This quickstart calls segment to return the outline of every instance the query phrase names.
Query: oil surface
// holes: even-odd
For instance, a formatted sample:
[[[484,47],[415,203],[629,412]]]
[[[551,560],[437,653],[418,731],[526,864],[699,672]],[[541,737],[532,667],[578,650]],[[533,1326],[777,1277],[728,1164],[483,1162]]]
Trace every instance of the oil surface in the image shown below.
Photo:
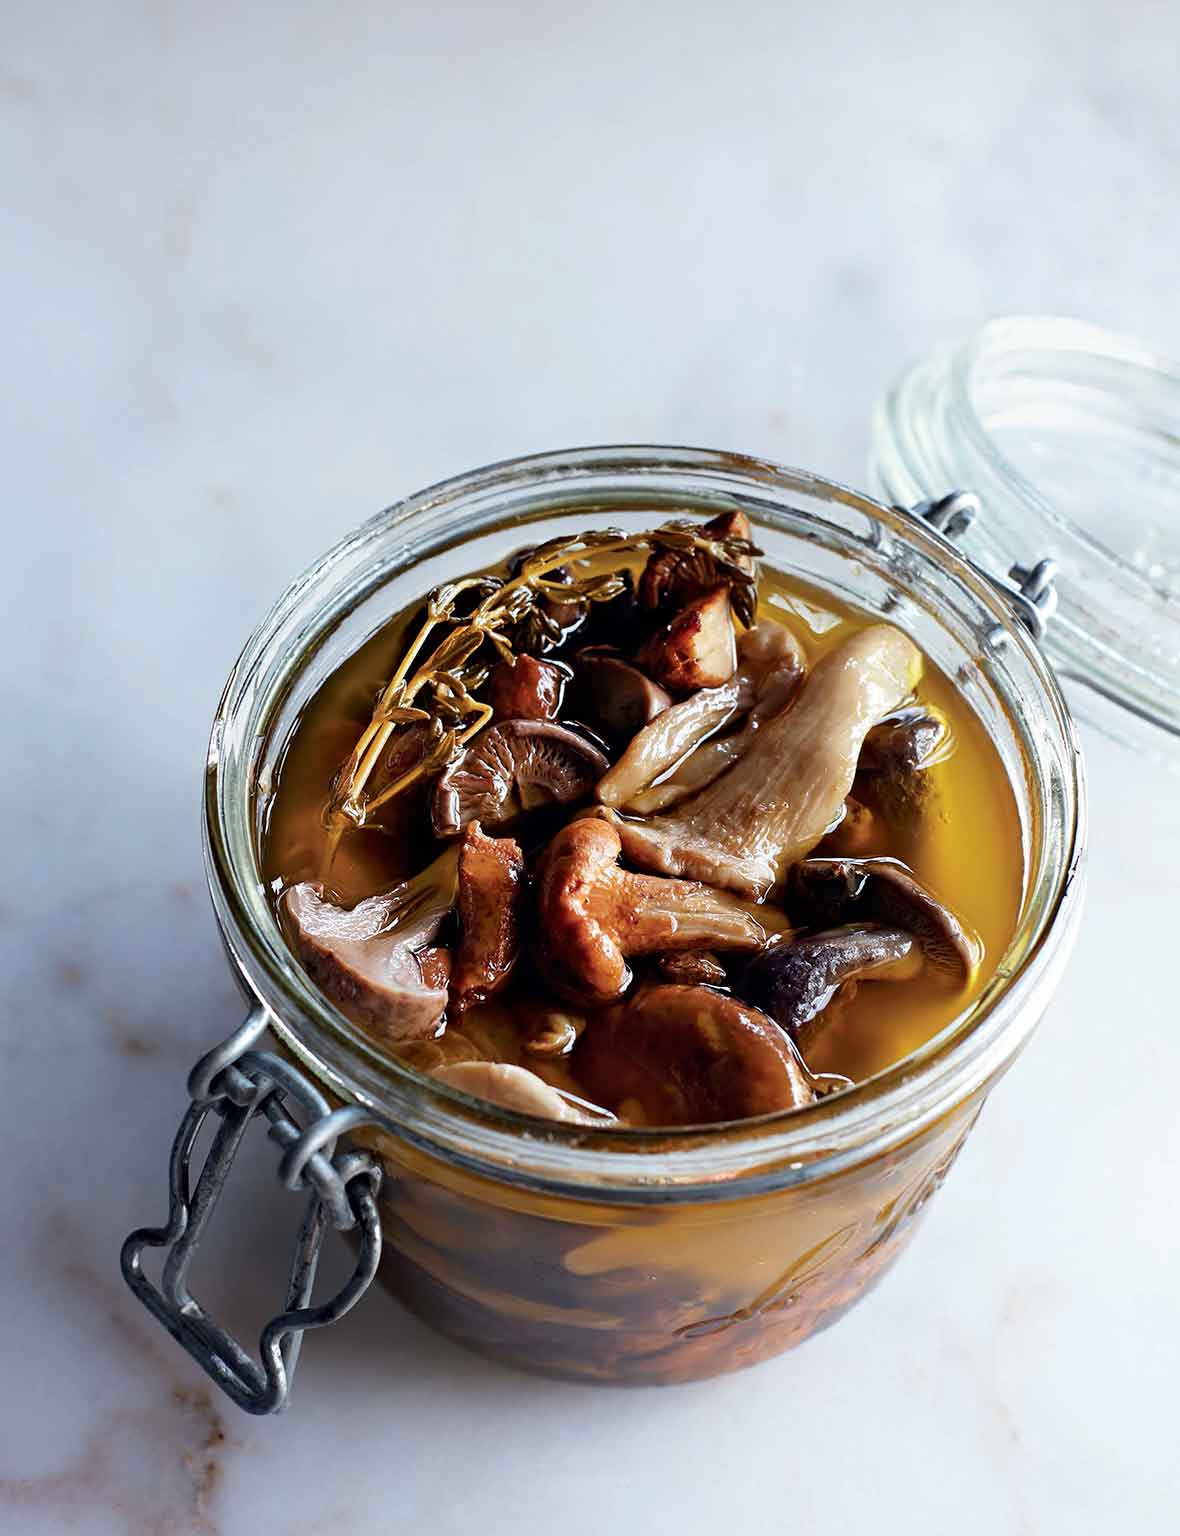
[[[967,986],[951,987],[923,975],[911,981],[863,982],[837,1005],[840,1013],[807,1055],[812,1070],[861,1080],[909,1055],[939,1031],[985,987],[1015,930],[1022,895],[1024,860],[1017,805],[1001,759],[978,717],[950,680],[928,660],[916,700],[939,714],[949,728],[935,764],[924,771],[921,802],[889,818],[884,839],[866,852],[902,859],[942,902],[973,928],[982,945],[982,960]],[[402,612],[339,667],[305,707],[283,755],[263,842],[263,868],[274,895],[298,881],[323,879],[327,840],[323,811],[332,779],[369,720],[374,702],[403,648],[406,630],[418,604]],[[345,906],[387,889],[424,866],[440,848],[430,831],[427,790],[418,786],[384,808],[378,825],[347,834],[332,862],[325,893]],[[448,1061],[480,1058],[525,1063],[558,1086],[578,1092],[578,1084],[562,1061],[545,1062],[522,1049],[541,1003],[526,949],[508,994],[470,1011],[437,1040],[398,1047],[401,1058],[424,1070]],[[758,618],[788,624],[802,643],[811,664],[849,634],[877,620],[837,601],[828,593],[777,573],[763,562],[760,574]]]

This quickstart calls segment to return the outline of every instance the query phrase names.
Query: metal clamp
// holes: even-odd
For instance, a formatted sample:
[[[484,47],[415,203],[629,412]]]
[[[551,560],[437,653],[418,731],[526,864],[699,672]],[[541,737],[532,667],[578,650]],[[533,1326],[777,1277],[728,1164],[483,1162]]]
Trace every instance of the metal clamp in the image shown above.
[[[336,1322],[360,1299],[376,1274],[382,1239],[376,1198],[382,1171],[370,1154],[335,1149],[338,1137],[373,1118],[358,1106],[335,1110],[303,1075],[275,1054],[252,1049],[267,1027],[267,1013],[258,1006],[235,1033],[197,1062],[189,1078],[190,1103],[173,1144],[170,1162],[170,1209],[165,1227],[137,1229],[122,1244],[121,1267],[128,1285],[145,1306],[230,1398],[251,1414],[269,1414],[285,1407],[304,1331]],[[309,1190],[307,1207],[293,1255],[283,1309],[266,1324],[259,1341],[260,1364],[190,1295],[188,1273],[247,1129],[256,1116],[268,1121],[268,1134],[284,1150],[277,1173],[285,1188]],[[352,1276],[332,1298],[318,1306],[309,1306],[321,1245],[329,1223],[339,1231],[358,1230],[358,1257]],[[189,1168],[197,1136],[210,1113],[222,1120],[193,1191]],[[168,1249],[159,1286],[148,1279],[141,1264],[147,1246]],[[307,1123],[302,1127],[289,1114],[288,1099],[298,1100]]]
[[[1054,583],[1059,566],[1052,558],[1042,558],[1029,568],[1016,563],[1009,569],[1007,581],[985,571],[985,575],[1015,608],[1018,616],[1037,642],[1041,642],[1058,604],[1058,594]],[[937,499],[920,502],[908,508],[898,508],[924,521],[952,543],[965,534],[981,514],[981,500],[974,492],[956,491]]]

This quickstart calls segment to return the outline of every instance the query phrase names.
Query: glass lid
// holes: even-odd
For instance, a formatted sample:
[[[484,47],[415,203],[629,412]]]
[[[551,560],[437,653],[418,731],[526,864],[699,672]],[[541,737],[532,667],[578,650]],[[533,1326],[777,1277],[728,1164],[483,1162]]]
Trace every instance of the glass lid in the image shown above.
[[[960,489],[978,493],[982,511],[961,541],[964,550],[997,576],[1047,557],[1057,561],[1058,608],[1043,642],[1060,675],[1083,686],[1070,691],[1079,712],[1124,739],[1144,740],[1142,724],[1149,725],[1147,745],[1172,760],[1180,753],[1180,368],[1131,340],[1071,319],[1039,317],[993,320],[964,343],[943,347],[900,377],[874,416],[873,487],[884,500],[907,505]]]

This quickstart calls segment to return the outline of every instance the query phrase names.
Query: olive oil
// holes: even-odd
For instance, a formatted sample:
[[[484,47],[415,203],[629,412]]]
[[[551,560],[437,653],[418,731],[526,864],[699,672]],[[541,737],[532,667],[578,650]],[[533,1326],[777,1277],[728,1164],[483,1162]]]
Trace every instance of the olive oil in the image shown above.
[[[921,792],[874,817],[868,843],[858,854],[898,858],[979,937],[982,957],[966,986],[951,986],[925,973],[909,980],[864,981],[839,996],[831,1023],[818,1033],[806,1061],[813,1072],[863,1080],[911,1054],[959,1014],[986,985],[1015,930],[1022,896],[1024,860],[1016,801],[1001,759],[980,721],[952,681],[927,660],[916,700],[946,725],[933,765],[921,771]],[[276,894],[299,881],[324,879],[326,896],[345,907],[390,887],[427,864],[439,848],[429,828],[429,785],[417,784],[379,810],[374,824],[347,833],[329,859],[330,832],[324,815],[333,779],[371,717],[373,703],[403,650],[418,610],[417,605],[396,616],[338,669],[308,703],[286,747],[262,840],[265,876]],[[564,1006],[544,993],[527,948],[507,992],[451,1021],[441,1039],[397,1047],[404,1061],[423,1070],[459,1060],[482,1059],[522,1063],[566,1091],[582,1092],[566,1056],[537,1054],[529,1045],[553,1027],[547,1018]],[[802,643],[809,665],[874,618],[812,585],[787,579],[763,561],[758,584],[758,619],[786,624]],[[575,634],[558,657],[575,650],[585,639]]]

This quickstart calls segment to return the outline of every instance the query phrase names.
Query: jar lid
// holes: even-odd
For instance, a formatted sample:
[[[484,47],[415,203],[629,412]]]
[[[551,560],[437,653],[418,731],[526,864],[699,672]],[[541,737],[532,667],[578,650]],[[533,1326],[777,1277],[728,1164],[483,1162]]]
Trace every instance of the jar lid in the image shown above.
[[[1083,686],[1069,691],[1080,713],[1122,739],[1145,743],[1171,760],[1180,749],[1180,369],[1132,340],[1072,319],[1016,316],[992,321],[963,343],[944,346],[901,376],[874,413],[872,480],[881,499],[908,506],[959,489],[978,493],[981,511],[959,541],[963,550],[996,576],[1047,558],[1057,561],[1057,609],[1042,642],[1061,676]]]

